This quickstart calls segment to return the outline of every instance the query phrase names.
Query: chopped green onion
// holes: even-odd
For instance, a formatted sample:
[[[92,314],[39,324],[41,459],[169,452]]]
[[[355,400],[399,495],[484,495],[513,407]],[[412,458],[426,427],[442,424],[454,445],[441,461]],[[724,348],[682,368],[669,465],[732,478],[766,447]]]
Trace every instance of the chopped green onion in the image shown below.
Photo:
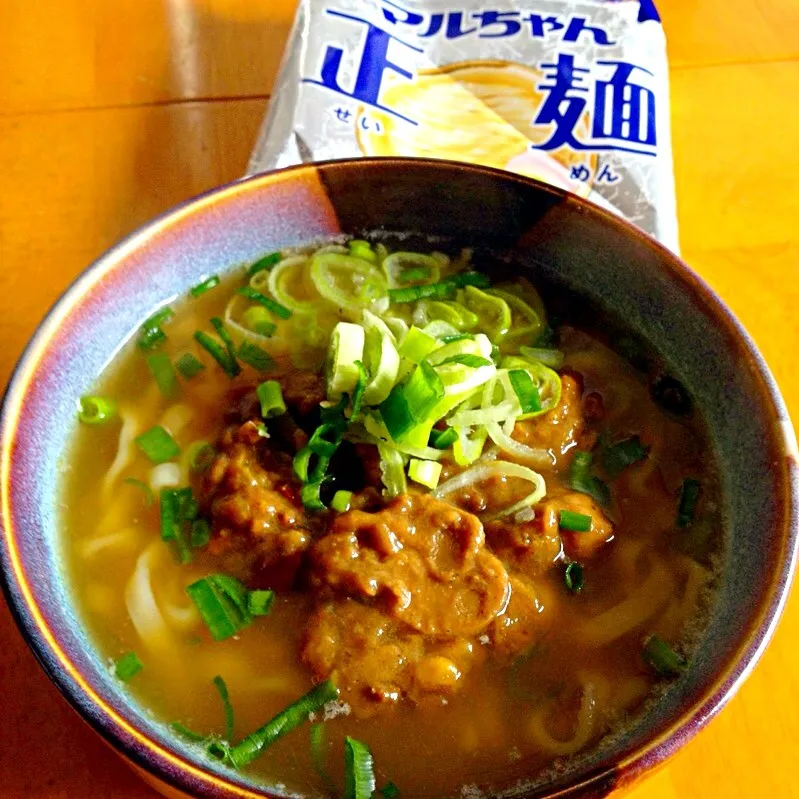
[[[589,532],[592,527],[592,516],[567,510],[561,510],[559,513],[559,529],[576,532]]]
[[[307,509],[317,511],[325,510],[326,507],[322,501],[320,493],[321,492],[322,480],[306,483],[301,487],[300,496],[303,506]]]
[[[406,383],[395,386],[387,398],[379,405],[382,418],[390,435],[395,441],[399,441],[417,426],[427,421],[429,415],[444,396],[444,386],[440,377],[429,363],[423,361],[415,369]]]
[[[225,737],[228,741],[232,740],[234,731],[234,712],[231,704],[227,687],[222,677],[217,674],[212,681],[218,692],[223,704],[225,719]]]
[[[338,698],[338,690],[330,680],[316,686],[306,694],[277,715],[266,724],[246,737],[227,751],[226,758],[233,767],[240,768],[249,764],[280,737],[306,721],[311,713],[318,711],[326,704]]]
[[[180,448],[176,442],[164,428],[160,426],[155,426],[135,439],[136,444],[149,460],[155,464],[165,463],[180,454]]]
[[[360,258],[375,264],[377,257],[370,244],[364,240],[351,240],[348,244],[349,250],[349,254],[354,257]]]
[[[190,380],[206,368],[204,364],[195,356],[191,353],[184,353],[176,360],[175,364],[177,369],[186,380]]]
[[[658,635],[651,635],[646,639],[643,649],[643,657],[660,677],[667,677],[676,676],[683,672],[686,666],[685,660],[681,657],[664,641]]]
[[[324,782],[331,795],[335,794],[333,783],[325,767],[324,738],[324,725],[320,723],[311,725],[310,732],[310,744],[311,756],[314,768]]]
[[[247,604],[247,589],[237,580],[224,574],[215,574],[201,579],[186,587],[186,591],[198,609],[214,640],[219,641],[232,637],[249,624],[251,619]]]
[[[283,398],[281,384],[275,380],[269,380],[260,384],[256,390],[257,397],[260,403],[261,414],[264,419],[271,418],[285,414],[287,409]]]
[[[353,492],[345,490],[338,490],[334,495],[330,507],[341,514],[350,510]]]
[[[146,356],[146,363],[158,386],[162,394],[168,398],[172,398],[179,392],[180,388],[172,363],[168,355],[162,352],[157,352]]]
[[[331,458],[340,444],[340,428],[336,424],[330,423],[323,423],[315,429],[308,442],[307,447],[314,453],[325,458]]]
[[[289,319],[292,315],[292,311],[274,300],[255,290],[248,286],[237,288],[237,293],[255,302],[259,303],[281,319]]]
[[[275,593],[271,590],[253,590],[248,593],[247,598],[247,606],[249,613],[253,616],[263,616],[269,614],[275,599]]]
[[[361,410],[367,385],[369,382],[369,375],[364,365],[360,360],[356,360],[354,364],[358,370],[358,379],[353,392],[352,403],[351,421],[357,421],[360,415]]]
[[[324,477],[329,461],[329,459],[314,452],[307,446],[299,451],[295,456],[293,462],[293,469],[296,476],[303,482],[318,482]],[[311,464],[313,459],[313,467]]]
[[[382,788],[378,792],[382,795],[383,799],[398,799],[401,795],[399,790],[393,782],[389,782]]]
[[[269,353],[259,346],[250,342],[245,340],[240,345],[236,352],[238,359],[249,365],[257,371],[262,372],[271,371],[275,366],[275,362]]]
[[[569,592],[574,593],[579,593],[582,589],[584,585],[584,568],[580,563],[574,562],[570,562],[566,567],[564,575],[565,584]]]
[[[213,446],[204,441],[197,441],[190,446],[188,452],[188,461],[190,470],[194,473],[199,474],[204,473],[212,464],[216,456],[216,451]]]
[[[248,276],[251,277],[261,271],[268,270],[270,269],[282,260],[282,254],[278,251],[269,254],[255,261],[248,269]]]
[[[202,735],[193,731],[181,723],[176,721],[170,723],[170,728],[179,735],[193,742],[204,742],[207,740],[207,736]]]
[[[117,408],[115,401],[101,396],[87,396],[80,397],[78,417],[81,422],[92,425],[101,424],[106,422],[112,419],[116,416]]]
[[[403,457],[399,451],[381,442],[377,445],[380,456],[380,462],[381,478],[385,488],[385,494],[391,498],[406,493],[407,487]]]
[[[434,448],[441,450],[446,450],[452,446],[458,438],[457,430],[453,427],[449,427],[444,430],[439,430],[435,429],[431,430],[429,441],[429,445]]]
[[[117,662],[115,666],[115,674],[117,678],[124,682],[128,682],[143,669],[143,665],[137,654],[131,651],[123,655]]]
[[[437,363],[436,366],[442,366],[450,364],[456,364],[465,366],[471,368],[479,368],[485,366],[491,366],[493,362],[488,359],[477,355],[465,353],[452,356],[445,359]]]
[[[635,435],[604,448],[602,455],[602,464],[610,479],[615,479],[628,467],[646,458],[650,449],[642,444],[639,437]]]
[[[242,371],[235,358],[232,358],[226,348],[222,346],[211,336],[203,331],[197,331],[194,335],[195,340],[210,354],[226,374],[230,377],[235,377]]]
[[[376,785],[374,771],[373,758],[370,750],[365,744],[346,735],[345,740],[345,780],[344,799],[372,799]]]
[[[490,281],[487,276],[479,272],[472,271],[455,274],[445,280],[457,288],[464,288],[468,286],[472,286],[480,289],[490,287]]]
[[[483,288],[490,286],[490,281],[485,275],[475,272],[465,272],[450,277],[436,283],[412,286],[405,288],[389,289],[388,294],[391,303],[401,303],[414,302],[421,299],[445,299],[451,296],[459,288],[463,288],[470,285]]]
[[[508,373],[508,378],[521,407],[522,413],[532,413],[542,410],[542,405],[539,391],[528,372],[523,369],[511,369]]]
[[[465,333],[459,333],[461,334],[448,335],[440,337],[440,341],[444,343],[444,344],[448,344],[460,341],[473,339],[473,334]]]
[[[152,490],[149,485],[138,479],[130,477],[123,479],[123,483],[137,487],[143,494],[146,507],[151,507],[154,501],[154,495]]]
[[[229,357],[231,361],[236,362],[236,349],[235,344],[232,339],[226,328],[223,320],[219,317],[212,317],[210,320],[211,325],[213,326],[226,348]]]
[[[411,458],[408,469],[408,475],[414,481],[431,489],[435,489],[438,485],[442,469],[442,464],[435,461],[424,460],[415,458]]]
[[[197,285],[190,289],[190,295],[195,298],[196,298],[219,285],[221,279],[216,275],[208,277],[208,278]]]
[[[138,348],[144,351],[148,351],[154,349],[160,344],[165,341],[167,337],[163,330],[159,327],[152,327],[143,329],[137,342]]]
[[[338,400],[343,393],[352,393],[356,387],[360,374],[356,361],[363,362],[365,342],[365,330],[361,325],[345,322],[338,322],[331,333],[325,367],[327,390],[327,395],[330,400]]]
[[[243,314],[242,321],[246,327],[264,337],[271,337],[277,329],[277,325],[271,321],[268,310],[260,305],[249,307]]]
[[[194,519],[198,510],[197,504],[193,497],[191,488],[163,488],[160,493],[160,528],[162,540],[166,542],[175,542],[181,563],[188,563],[191,559],[191,554],[185,531],[186,523]]]
[[[575,451],[570,469],[569,484],[572,489],[588,495],[604,506],[608,505],[610,501],[610,490],[604,482],[589,472],[593,458],[592,453],[581,451]]]
[[[694,518],[696,508],[701,490],[701,486],[700,482],[691,478],[687,478],[683,483],[680,494],[676,526],[682,528],[689,526]]]
[[[406,284],[427,280],[430,278],[432,271],[429,267],[419,266],[415,267],[410,267],[402,269],[398,276],[398,282]]]
[[[205,547],[209,543],[211,536],[211,527],[207,519],[196,519],[191,523],[190,542],[191,547],[196,549]]]
[[[160,327],[175,316],[175,312],[170,307],[166,306],[155,313],[143,322],[140,329],[145,330]]]

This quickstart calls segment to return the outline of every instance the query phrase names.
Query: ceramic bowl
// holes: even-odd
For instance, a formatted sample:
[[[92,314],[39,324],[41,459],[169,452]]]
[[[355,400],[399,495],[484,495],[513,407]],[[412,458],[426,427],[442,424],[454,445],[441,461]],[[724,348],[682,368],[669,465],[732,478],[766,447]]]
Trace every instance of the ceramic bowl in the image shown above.
[[[718,453],[729,534],[719,599],[689,670],[648,713],[633,723],[625,734],[584,757],[578,768],[533,791],[515,790],[505,796],[598,797],[627,784],[671,755],[716,714],[751,670],[773,632],[786,597],[794,565],[797,537],[797,444],[783,403],[767,368],[747,334],[712,290],[672,253],[629,224],[575,196],[528,179],[480,167],[424,160],[367,159],[302,166],[237,182],[201,196],[155,220],[111,250],[80,276],[42,323],[20,361],[5,395],[0,434],[0,472],[2,483],[2,566],[7,598],[23,634],[47,673],[75,709],[111,744],[165,791],[209,797],[260,797],[278,794],[200,759],[126,694],[92,645],[73,610],[69,584],[65,583],[57,504],[63,453],[75,421],[76,401],[154,306],[194,285],[199,278],[279,248],[310,243],[346,233],[362,236],[376,230],[405,231],[512,253],[520,271],[565,286],[626,323],[631,330],[656,345],[669,370],[687,386],[709,424]]]

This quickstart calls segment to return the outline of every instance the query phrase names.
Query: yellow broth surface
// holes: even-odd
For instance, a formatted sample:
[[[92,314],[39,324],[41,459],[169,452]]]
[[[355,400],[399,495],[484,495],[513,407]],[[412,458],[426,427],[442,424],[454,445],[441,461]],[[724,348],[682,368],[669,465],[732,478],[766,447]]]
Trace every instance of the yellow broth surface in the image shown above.
[[[309,722],[279,739],[246,769],[267,783],[306,797],[340,794],[344,779],[344,736],[366,742],[373,752],[378,789],[391,780],[406,798],[458,795],[464,785],[488,786],[538,775],[560,758],[580,752],[619,726],[640,708],[660,680],[642,656],[643,640],[654,633],[689,657],[714,580],[712,565],[722,540],[715,478],[709,447],[699,421],[668,415],[653,401],[645,377],[596,338],[573,327],[563,327],[558,344],[566,359],[559,372],[579,386],[572,399],[580,413],[602,406],[601,421],[541,470],[549,497],[570,496],[569,469],[574,448],[591,448],[602,430],[614,440],[638,434],[650,453],[610,483],[614,500],[605,511],[612,532],[583,558],[584,586],[577,594],[566,589],[562,543],[545,563],[523,577],[534,595],[535,613],[519,622],[525,626],[525,646],[502,652],[485,630],[454,642],[469,649],[456,692],[435,692],[373,714],[348,713],[347,696],[315,717],[324,725],[320,758],[312,754]],[[160,540],[158,499],[148,508],[143,492],[129,478],[157,487],[167,470],[149,462],[132,440],[156,424],[163,425],[180,445],[180,485],[192,484],[199,498],[201,479],[188,473],[187,453],[194,441],[216,442],[222,432],[231,387],[256,385],[263,377],[247,367],[235,380],[228,379],[192,338],[197,328],[213,332],[207,320],[222,313],[242,275],[238,272],[201,297],[177,301],[162,350],[172,358],[192,351],[207,367],[189,382],[181,379],[179,395],[168,399],[160,393],[136,344],[130,343],[90,392],[117,400],[119,417],[108,424],[79,426],[69,456],[63,496],[65,548],[78,608],[98,650],[112,662],[134,650],[145,666],[125,687],[163,723],[178,722],[203,735],[225,736],[224,710],[211,681],[219,674],[226,682],[235,714],[234,741],[255,730],[311,688],[318,678],[301,659],[304,628],[318,600],[305,590],[278,591],[273,610],[227,641],[213,641],[184,588],[221,567],[213,553],[199,548],[189,564],[179,564],[171,547]],[[467,511],[506,505],[526,493],[513,479],[501,478],[446,498]],[[700,480],[702,491],[695,522],[684,530],[675,526],[680,487],[688,476]],[[270,346],[281,370],[288,368],[295,319],[280,323]],[[518,423],[515,436],[524,441],[527,429],[546,439],[547,416]],[[497,554],[513,577],[517,568],[501,547]],[[444,476],[459,470],[445,458]],[[409,482],[412,492],[427,491]],[[303,367],[319,363],[310,356]]]

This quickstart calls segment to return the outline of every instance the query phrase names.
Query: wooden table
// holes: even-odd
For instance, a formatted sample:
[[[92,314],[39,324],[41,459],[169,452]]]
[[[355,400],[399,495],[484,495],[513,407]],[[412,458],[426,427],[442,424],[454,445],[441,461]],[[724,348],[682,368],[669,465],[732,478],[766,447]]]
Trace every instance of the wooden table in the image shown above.
[[[0,384],[5,382],[20,351],[44,312],[79,271],[110,245],[151,216],[204,189],[241,175],[264,112],[297,0],[4,0],[0,11]],[[683,255],[719,292],[755,338],[780,383],[790,409],[799,419],[799,374],[794,353],[799,337],[799,4],[794,0],[730,3],[726,0],[663,0],[661,9],[670,45],[675,163]],[[795,772],[799,751],[799,672],[795,660],[799,638],[799,593],[795,593],[771,647],[736,699],[692,744],[630,794],[635,799],[706,797],[745,799],[799,797]],[[154,796],[70,710],[36,665],[0,601],[0,795],[5,799],[110,798],[139,799]]]

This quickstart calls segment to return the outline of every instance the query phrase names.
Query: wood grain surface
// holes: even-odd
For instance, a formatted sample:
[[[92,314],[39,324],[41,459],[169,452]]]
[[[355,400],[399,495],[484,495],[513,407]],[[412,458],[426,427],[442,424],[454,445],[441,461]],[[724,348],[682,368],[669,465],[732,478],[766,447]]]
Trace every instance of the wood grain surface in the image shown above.
[[[6,381],[25,342],[51,303],[88,262],[148,218],[199,191],[241,175],[266,106],[294,12],[293,0],[0,0],[0,385]],[[660,4],[669,43],[675,168],[683,254],[729,304],[757,342],[775,374],[795,419],[799,413],[799,376],[795,356],[799,336],[799,2],[793,0],[663,0]],[[799,797],[795,772],[799,754],[799,670],[796,659],[799,637],[799,593],[794,592],[772,645],[737,697],[691,744],[629,794],[632,799]],[[0,798],[5,799],[143,799],[155,796],[76,716],[42,674],[0,600]]]

